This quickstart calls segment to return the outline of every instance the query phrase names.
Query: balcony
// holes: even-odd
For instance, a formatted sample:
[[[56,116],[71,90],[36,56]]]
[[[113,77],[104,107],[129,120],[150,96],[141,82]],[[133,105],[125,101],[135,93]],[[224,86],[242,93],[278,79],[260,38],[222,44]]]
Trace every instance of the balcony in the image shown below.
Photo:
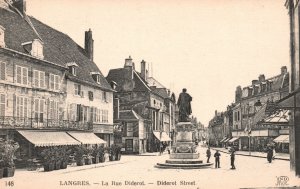
[[[93,124],[92,122],[80,121],[60,120],[48,119],[42,119],[44,120],[33,118],[23,118],[7,116],[0,116],[0,129],[50,129],[71,130],[92,130],[93,128]]]

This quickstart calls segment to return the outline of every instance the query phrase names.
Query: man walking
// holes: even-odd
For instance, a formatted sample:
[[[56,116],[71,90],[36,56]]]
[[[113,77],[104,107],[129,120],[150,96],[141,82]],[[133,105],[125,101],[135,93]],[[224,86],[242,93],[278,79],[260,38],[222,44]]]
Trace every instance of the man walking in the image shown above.
[[[219,150],[217,150],[214,155],[215,159],[215,168],[220,168],[220,159],[221,153],[220,155]]]
[[[231,155],[230,153],[231,159],[231,169],[236,169],[234,164],[235,158],[235,150],[233,149],[231,149]]]
[[[211,155],[211,153],[210,148],[209,146],[206,152],[207,159],[207,163],[211,163],[209,162]]]

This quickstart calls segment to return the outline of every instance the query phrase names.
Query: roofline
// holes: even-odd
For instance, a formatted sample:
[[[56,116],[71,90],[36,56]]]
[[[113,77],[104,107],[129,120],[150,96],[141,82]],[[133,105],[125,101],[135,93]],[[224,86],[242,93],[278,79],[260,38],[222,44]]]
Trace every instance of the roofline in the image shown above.
[[[61,68],[67,69],[67,67],[59,65],[59,64],[54,63],[47,60],[40,59],[24,53],[18,51],[5,47],[4,48],[0,48],[0,52],[1,50],[5,50],[11,52],[16,53],[20,55],[24,56],[28,58],[36,60],[50,64]]]
[[[284,76],[289,74],[289,72],[288,72],[284,74],[279,74],[266,79],[265,80],[265,81],[270,80],[271,80],[282,75],[284,75]],[[242,88],[242,90],[245,88],[253,86],[251,83],[250,85],[248,85]],[[259,85],[258,83],[257,85]]]
[[[144,81],[134,69],[133,71],[142,82],[146,87],[150,92],[151,90],[151,89]]]
[[[78,82],[89,85],[95,87],[99,88],[105,91],[116,92],[117,92],[116,90],[112,89],[105,88],[101,86],[99,86],[93,83],[86,81],[85,81],[81,79],[76,77],[72,78],[71,79],[68,75],[67,78],[68,79],[72,81]]]

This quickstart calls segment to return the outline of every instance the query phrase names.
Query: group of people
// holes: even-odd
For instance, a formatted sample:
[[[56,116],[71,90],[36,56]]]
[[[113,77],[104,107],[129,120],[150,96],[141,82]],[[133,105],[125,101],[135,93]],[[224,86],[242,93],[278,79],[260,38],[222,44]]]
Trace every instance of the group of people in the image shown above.
[[[267,153],[267,159],[270,164],[275,157],[275,149],[271,147],[269,147]],[[234,148],[231,148],[230,151],[230,155],[231,169],[236,169],[235,164],[235,152]],[[220,168],[220,158],[221,154],[220,154],[219,150],[216,150],[215,154],[214,152],[215,162],[215,168]],[[207,159],[207,163],[210,163],[210,159],[211,155],[210,147],[209,146],[206,152]]]
[[[215,154],[214,152],[215,164],[215,168],[220,168],[220,158],[221,154],[220,154],[219,150],[216,150]],[[234,162],[235,160],[235,151],[236,150],[232,149],[230,151],[231,168],[232,169],[236,169],[235,166]],[[209,146],[206,152],[207,159],[207,163],[210,163],[210,160],[209,162],[211,155],[210,147]]]

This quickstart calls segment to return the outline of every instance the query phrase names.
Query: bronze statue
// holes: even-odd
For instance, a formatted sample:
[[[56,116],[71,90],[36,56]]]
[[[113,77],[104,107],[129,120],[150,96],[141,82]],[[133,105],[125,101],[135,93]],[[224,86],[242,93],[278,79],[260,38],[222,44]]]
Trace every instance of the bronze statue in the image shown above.
[[[188,122],[189,120],[188,121],[189,116],[192,112],[191,105],[192,97],[187,93],[185,92],[188,91],[184,88],[182,91],[182,93],[180,93],[177,104],[179,109],[179,122]]]

